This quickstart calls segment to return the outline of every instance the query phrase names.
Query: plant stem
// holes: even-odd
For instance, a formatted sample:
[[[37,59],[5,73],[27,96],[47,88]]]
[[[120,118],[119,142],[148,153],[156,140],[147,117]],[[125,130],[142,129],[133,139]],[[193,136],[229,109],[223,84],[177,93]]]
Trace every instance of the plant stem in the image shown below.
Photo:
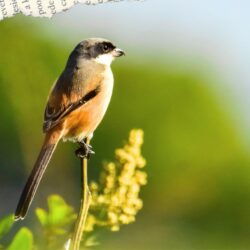
[[[86,158],[82,158],[84,159],[81,159],[81,172],[82,192],[82,196],[80,209],[77,218],[75,225],[74,231],[72,236],[70,246],[70,250],[79,250],[80,246],[80,242],[81,242],[87,216],[89,208],[91,201],[91,194],[88,187],[88,186],[87,165],[88,161]],[[87,144],[89,144],[89,140],[88,139]]]

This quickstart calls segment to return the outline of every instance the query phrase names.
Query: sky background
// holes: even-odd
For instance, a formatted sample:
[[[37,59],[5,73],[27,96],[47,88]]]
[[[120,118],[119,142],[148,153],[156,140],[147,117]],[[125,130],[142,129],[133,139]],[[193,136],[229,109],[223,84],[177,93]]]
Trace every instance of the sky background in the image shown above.
[[[164,53],[179,55],[187,60],[197,57],[210,64],[213,71],[219,78],[223,79],[224,84],[221,92],[222,98],[231,98],[235,104],[234,111],[236,120],[240,122],[243,128],[250,129],[250,83],[249,85],[250,75],[249,67],[250,61],[250,17],[249,13],[250,9],[250,1],[234,1],[224,0],[218,1],[212,0],[208,1],[188,0],[148,0],[144,1],[127,1],[115,3],[100,4],[96,6],[88,6],[80,4],[65,12],[56,15],[50,20],[44,22],[44,27],[48,27],[47,22],[50,22],[52,30],[56,31],[65,35],[67,29],[66,40],[78,41],[86,37],[93,37],[100,36],[112,39],[123,48],[132,48],[139,53],[147,54],[154,57],[154,60],[161,58]]]

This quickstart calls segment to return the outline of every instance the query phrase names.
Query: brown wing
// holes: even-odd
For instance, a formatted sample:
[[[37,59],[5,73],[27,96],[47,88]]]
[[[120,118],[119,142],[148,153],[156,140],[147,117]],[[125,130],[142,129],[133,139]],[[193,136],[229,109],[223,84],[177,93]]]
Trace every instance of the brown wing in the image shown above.
[[[99,85],[90,91],[82,97],[80,97],[78,101],[72,102],[67,103],[67,101],[62,101],[66,99],[64,95],[61,95],[60,100],[56,100],[62,105],[56,105],[55,101],[49,101],[46,107],[44,116],[43,131],[47,132],[54,127],[60,122],[70,113],[85,104],[97,95],[100,91],[100,85]]]

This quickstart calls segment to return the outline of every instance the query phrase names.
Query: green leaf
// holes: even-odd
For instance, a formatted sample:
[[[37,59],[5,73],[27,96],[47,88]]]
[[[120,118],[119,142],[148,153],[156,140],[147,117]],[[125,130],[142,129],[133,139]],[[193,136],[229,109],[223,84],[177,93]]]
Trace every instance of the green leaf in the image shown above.
[[[49,217],[49,222],[51,225],[58,226],[63,226],[68,224],[73,221],[76,217],[75,212],[74,214],[74,209],[65,202],[63,198],[58,195],[52,195],[48,197]]]
[[[24,227],[18,231],[18,232],[14,237],[14,238],[10,245],[7,249],[8,250],[32,250],[33,246],[33,236],[30,230]]]
[[[84,246],[87,247],[92,247],[96,246],[100,244],[97,240],[95,235],[93,235],[88,237],[87,237],[85,241],[84,242]]]
[[[48,224],[48,215],[47,213],[44,209],[38,208],[35,210],[36,216],[37,216],[40,223],[44,226]]]
[[[11,228],[14,222],[14,215],[12,214],[10,215],[9,215],[0,220],[0,238],[1,238],[10,231]]]

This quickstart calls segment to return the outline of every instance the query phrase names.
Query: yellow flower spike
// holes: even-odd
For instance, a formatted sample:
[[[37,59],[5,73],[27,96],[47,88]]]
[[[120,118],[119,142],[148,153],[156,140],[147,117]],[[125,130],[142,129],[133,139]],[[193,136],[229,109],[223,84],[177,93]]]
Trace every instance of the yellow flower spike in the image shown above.
[[[120,227],[117,225],[111,227],[111,231],[115,232],[120,230]]]
[[[144,172],[137,170],[135,173],[135,177],[137,181],[140,185],[146,185],[147,181],[147,174]]]
[[[103,191],[105,195],[111,194],[110,193],[110,189],[108,188],[104,188],[104,191]]]
[[[117,214],[116,214],[113,212],[109,212],[108,214],[108,218],[110,222],[110,224],[116,224],[118,220],[118,218]]]
[[[146,160],[142,157],[141,156],[136,159],[136,164],[138,167],[139,168],[143,168],[146,164]]]
[[[113,196],[112,195],[111,200],[112,205],[116,207],[117,206],[120,204],[120,200],[118,196]]]
[[[137,193],[140,191],[140,185],[136,183],[135,183],[131,186],[130,187],[130,192]]]
[[[123,211],[125,213],[128,215],[134,215],[132,216],[136,215],[137,211],[137,210],[132,207],[127,206],[127,207],[124,208]]]
[[[130,130],[128,142],[121,148],[115,150],[115,157],[116,161],[112,162],[107,162],[103,165],[103,169],[98,183],[93,182],[90,186],[90,189],[92,193],[92,201],[90,207],[90,213],[93,217],[89,219],[88,230],[92,229],[95,227],[109,227],[111,231],[119,231],[121,224],[128,224],[135,221],[135,216],[142,207],[143,203],[139,196],[141,187],[147,183],[147,174],[141,169],[145,166],[146,162],[141,153],[141,147],[143,143],[143,131],[139,129]]]
[[[90,188],[92,192],[97,191],[99,187],[97,183],[92,181],[90,184],[89,188]]]
[[[127,145],[124,147],[124,149],[126,152],[127,153],[133,156],[134,157],[138,157],[136,156],[140,155],[140,148]]]
[[[140,129],[135,129],[131,130],[131,131],[129,135],[129,144],[132,145],[137,145],[139,146],[143,144],[143,134],[144,134],[142,130]]]
[[[111,173],[115,172],[116,167],[114,163],[113,162],[109,162],[111,163],[106,164],[104,168],[106,168],[104,169],[108,171],[109,172],[113,172]]]
[[[104,195],[99,195],[97,199],[97,202],[100,203],[104,203],[105,201],[106,200]]]
[[[90,232],[94,230],[94,227],[96,223],[96,219],[94,215],[90,214],[88,214],[88,215],[85,226],[84,230],[87,232]]]
[[[118,192],[119,194],[124,196],[125,197],[126,196],[127,188],[126,186],[122,186],[118,188]]]
[[[123,214],[119,217],[119,221],[123,224],[128,224],[129,222],[129,217],[127,215]]]
[[[111,174],[111,176],[107,176],[106,181],[108,182],[106,183],[107,187],[113,188],[112,187],[114,183],[114,178]]]
[[[133,216],[131,216],[123,214],[119,217],[119,221],[123,224],[128,224],[135,221],[135,217]]]
[[[135,221],[135,216],[130,215],[129,217],[128,215],[128,219],[129,223],[131,223]]]
[[[134,171],[135,165],[134,163],[128,162],[130,163],[125,163],[123,166],[123,170],[126,171]]]
[[[123,171],[118,179],[119,183],[122,184],[127,185],[131,185],[131,179],[133,178],[134,172],[135,171]]]
[[[139,192],[128,192],[127,194],[127,198],[128,200],[132,200],[138,197]]]
[[[125,151],[126,150],[120,149],[118,149],[115,151],[116,157],[119,161],[121,163],[130,162],[134,162],[134,157],[130,154]]]
[[[143,205],[143,201],[140,199],[136,199],[136,202],[135,200],[134,205],[138,211],[139,210],[142,209]]]
[[[127,207],[130,207],[135,211],[137,212],[139,210],[143,207],[143,203],[142,200],[136,197],[135,197],[131,199],[130,200],[127,205],[129,206]]]
[[[124,175],[120,177],[119,176],[118,180],[121,186],[122,185],[126,185],[127,186],[131,184],[131,175]]]

